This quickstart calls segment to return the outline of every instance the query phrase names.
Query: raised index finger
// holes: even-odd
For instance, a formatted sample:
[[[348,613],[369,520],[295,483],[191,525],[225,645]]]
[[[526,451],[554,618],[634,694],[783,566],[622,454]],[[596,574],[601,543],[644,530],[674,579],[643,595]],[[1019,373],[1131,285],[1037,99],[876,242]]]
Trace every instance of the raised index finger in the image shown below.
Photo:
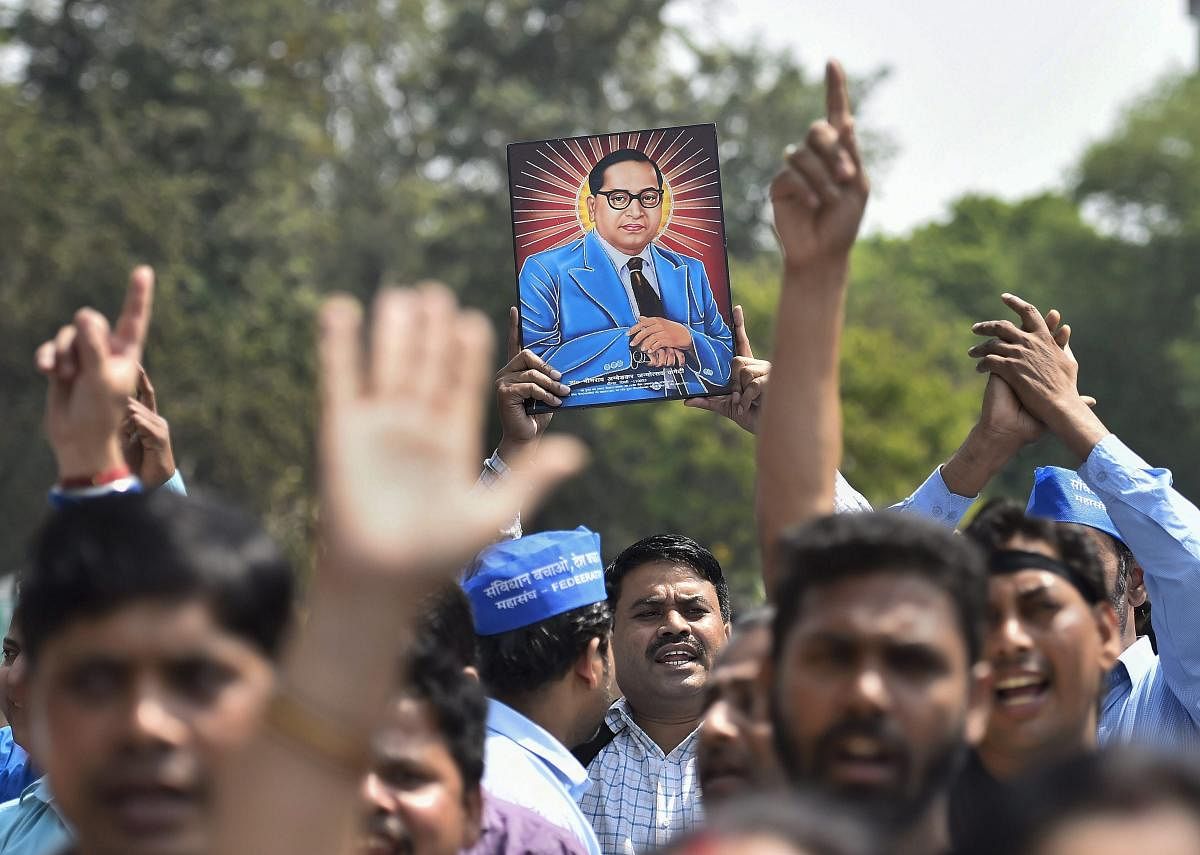
[[[133,270],[122,310],[115,328],[114,350],[125,352],[132,351],[140,352],[146,336],[151,313],[155,278],[153,269],[146,265],[140,265]]]
[[[829,123],[840,132],[852,127],[853,120],[846,76],[840,64],[837,60],[832,59],[827,62],[826,71],[826,112]]]

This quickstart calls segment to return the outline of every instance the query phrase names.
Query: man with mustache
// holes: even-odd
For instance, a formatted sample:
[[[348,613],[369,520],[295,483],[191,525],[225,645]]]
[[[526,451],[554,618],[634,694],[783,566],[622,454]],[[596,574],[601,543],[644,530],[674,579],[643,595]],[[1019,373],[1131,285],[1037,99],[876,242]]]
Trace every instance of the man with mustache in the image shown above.
[[[1072,756],[1096,749],[1098,702],[1106,677],[1120,651],[1117,619],[1107,597],[1102,569],[1088,541],[1077,531],[1027,516],[1014,501],[996,500],[984,507],[964,532],[987,552],[989,565],[987,633],[984,650],[993,674],[993,704],[986,732],[951,791],[950,816],[952,839],[961,844],[969,832],[995,805],[1016,778]]]
[[[770,607],[760,607],[735,621],[731,638],[722,650],[707,684],[706,706],[697,748],[697,769],[704,802],[708,809],[740,796],[769,789],[781,781],[781,773],[775,753],[769,714],[758,684],[760,670],[771,649],[770,629],[775,613]]]
[[[822,517],[788,537],[780,549],[782,578],[777,598],[771,657],[762,669],[761,686],[768,695],[779,758],[790,781],[862,807],[881,825],[900,853],[928,853],[945,849],[949,839],[944,817],[948,785],[960,766],[967,748],[982,736],[990,698],[986,664],[982,660],[985,583],[982,556],[975,545],[928,521],[892,513],[867,513]]]
[[[605,853],[639,852],[662,846],[673,836],[697,826],[703,817],[696,767],[696,751],[705,703],[705,690],[716,656],[728,638],[730,613],[728,584],[714,555],[691,539],[680,535],[659,535],[646,538],[625,549],[605,571],[609,602],[614,614],[613,646],[618,684],[624,696],[608,710],[598,738],[575,753],[587,765],[591,785],[580,804],[592,823]]]
[[[898,855],[935,852],[947,848],[946,789],[967,748],[982,736],[990,697],[987,666],[982,657],[986,581],[982,556],[977,546],[931,522],[896,513],[832,514],[842,435],[837,370],[851,250],[866,204],[870,186],[859,155],[844,71],[835,61],[826,66],[826,118],[812,124],[803,145],[790,147],[770,191],[784,261],[771,392],[763,406],[758,445],[758,518],[767,590],[776,607],[771,656],[761,671],[760,683],[769,700],[778,754],[789,780],[863,807],[883,825]]]

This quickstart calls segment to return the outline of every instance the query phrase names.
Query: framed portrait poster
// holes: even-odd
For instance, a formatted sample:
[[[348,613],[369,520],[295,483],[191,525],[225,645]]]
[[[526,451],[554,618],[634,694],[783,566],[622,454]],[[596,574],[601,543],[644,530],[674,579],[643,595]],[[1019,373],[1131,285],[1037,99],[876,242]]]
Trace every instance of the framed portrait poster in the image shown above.
[[[728,391],[733,350],[731,302],[715,124],[705,124],[509,144],[508,161],[522,344],[560,371],[571,390],[559,408],[532,401],[532,412],[722,394]]]

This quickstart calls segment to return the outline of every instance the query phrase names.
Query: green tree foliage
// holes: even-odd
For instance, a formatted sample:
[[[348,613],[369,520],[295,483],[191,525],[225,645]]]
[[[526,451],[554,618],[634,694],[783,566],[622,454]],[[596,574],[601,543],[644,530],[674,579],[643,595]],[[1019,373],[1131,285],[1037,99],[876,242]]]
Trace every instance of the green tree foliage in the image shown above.
[[[54,472],[39,429],[43,387],[31,370],[32,351],[79,304],[115,311],[129,267],[146,260],[159,270],[160,292],[147,360],[186,475],[261,513],[298,559],[307,554],[312,522],[312,312],[321,294],[337,288],[366,297],[381,283],[439,277],[499,321],[515,294],[505,160],[507,141],[704,121],[717,122],[735,300],[744,304],[758,356],[768,357],[779,269],[764,216],[766,187],[782,150],[822,109],[821,91],[790,57],[753,47],[697,39],[664,23],[669,0],[383,0],[258,0],[199,4],[191,0],[19,0],[0,4],[0,38],[10,82],[0,84],[0,301],[0,398],[8,425],[0,442],[0,564],[12,566],[40,512]],[[963,198],[946,221],[906,237],[865,241],[856,252],[843,361],[847,476],[877,504],[902,498],[952,450],[976,413],[983,381],[971,373],[969,323],[1002,311],[996,294],[1007,289],[1062,308],[1075,327],[1084,388],[1101,399],[1106,420],[1152,458],[1172,463],[1191,484],[1200,401],[1196,291],[1199,120],[1195,81],[1170,81],[1082,161],[1076,193],[1010,202]],[[607,554],[652,531],[684,531],[709,544],[730,569],[743,602],[757,587],[751,436],[707,412],[667,404],[561,414],[552,428],[579,433],[594,449],[593,468],[560,492],[537,526],[591,525],[603,533]],[[1023,490],[1014,473],[1000,487]]]
[[[303,557],[312,520],[312,310],[321,293],[340,288],[366,297],[382,282],[440,277],[499,320],[515,294],[504,147],[512,140],[715,119],[722,140],[731,251],[748,255],[768,239],[761,222],[764,189],[782,148],[820,109],[821,95],[792,60],[768,51],[700,46],[662,21],[666,0],[498,0],[455,3],[420,0],[363,4],[334,0],[134,3],[127,0],[30,0],[0,6],[0,29],[16,79],[0,87],[0,228],[0,295],[7,346],[0,363],[8,422],[0,471],[3,563],[15,563],[54,474],[38,430],[43,389],[30,370],[32,351],[74,307],[87,303],[112,312],[132,263],[149,260],[159,271],[159,299],[147,360],[186,475],[260,511],[297,557]],[[693,483],[716,482],[727,462],[712,446],[679,443],[653,465],[694,469]],[[617,470],[616,412],[567,422],[597,449],[597,473]],[[606,495],[608,511],[578,513],[603,531],[626,516],[654,522],[666,501],[611,503],[622,480]],[[705,518],[680,514],[655,524],[716,531]],[[746,537],[737,545],[752,544],[749,507],[739,498]],[[619,525],[605,542],[622,546]]]

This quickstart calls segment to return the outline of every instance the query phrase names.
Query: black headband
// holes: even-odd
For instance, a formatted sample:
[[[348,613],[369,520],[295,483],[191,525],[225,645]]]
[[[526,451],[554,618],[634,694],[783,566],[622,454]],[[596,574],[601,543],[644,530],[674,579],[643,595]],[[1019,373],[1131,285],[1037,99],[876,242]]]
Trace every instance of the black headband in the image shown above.
[[[992,575],[1007,575],[1024,570],[1039,569],[1054,573],[1072,584],[1090,604],[1101,602],[1101,598],[1097,596],[1093,585],[1076,570],[1057,560],[1039,553],[1014,550],[998,550],[991,554],[988,572]]]

